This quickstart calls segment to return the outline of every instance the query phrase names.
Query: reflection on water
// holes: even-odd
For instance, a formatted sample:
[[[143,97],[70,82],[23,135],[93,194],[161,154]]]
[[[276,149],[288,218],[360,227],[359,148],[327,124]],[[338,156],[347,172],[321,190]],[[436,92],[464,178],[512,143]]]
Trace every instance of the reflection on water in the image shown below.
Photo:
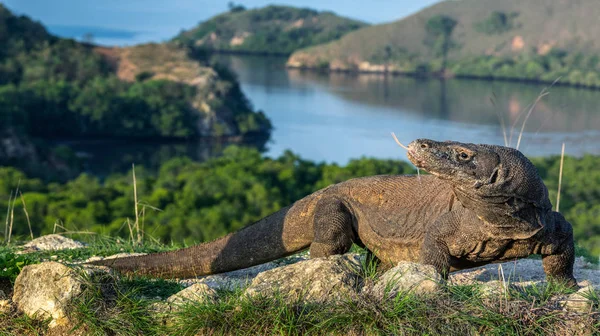
[[[517,83],[468,80],[454,80],[442,81],[378,75],[324,74],[308,71],[286,70],[284,58],[217,55],[213,58],[229,65],[238,75],[243,89],[256,108],[263,110],[271,119],[275,127],[267,154],[274,156],[280,155],[285,149],[290,149],[307,159],[332,161],[344,164],[351,158],[366,156],[385,158],[403,158],[403,154],[389,135],[392,130],[405,142],[424,137],[442,140],[448,139],[480,143],[505,144],[502,124],[506,125],[506,140],[516,144],[520,128],[531,105],[545,86]],[[600,154],[600,114],[596,109],[600,95],[599,91],[562,87],[552,87],[549,94],[541,99],[532,112],[526,124],[520,148],[529,156],[560,154],[561,142],[566,142],[567,153],[573,155],[588,153]],[[511,125],[514,131],[511,139]]]

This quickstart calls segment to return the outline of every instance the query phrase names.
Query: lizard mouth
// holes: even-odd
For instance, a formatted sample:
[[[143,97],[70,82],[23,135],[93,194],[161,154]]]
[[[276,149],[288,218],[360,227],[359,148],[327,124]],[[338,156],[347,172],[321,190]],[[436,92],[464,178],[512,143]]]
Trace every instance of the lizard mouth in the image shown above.
[[[417,157],[417,155],[413,150],[409,150],[408,152],[407,150],[407,156],[410,161],[418,168],[422,168],[425,169],[426,167],[424,163],[421,159]]]

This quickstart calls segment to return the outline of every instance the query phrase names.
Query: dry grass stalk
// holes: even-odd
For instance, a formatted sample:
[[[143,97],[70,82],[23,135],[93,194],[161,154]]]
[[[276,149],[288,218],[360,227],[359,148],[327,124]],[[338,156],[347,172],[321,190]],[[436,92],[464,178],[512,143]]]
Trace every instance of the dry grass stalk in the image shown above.
[[[57,219],[54,224],[53,228],[53,232],[51,233],[56,234],[56,231],[57,227],[63,228],[64,230],[64,227],[63,226],[59,224],[60,220],[61,219]]]
[[[14,222],[14,211],[17,195],[19,193],[20,181],[19,179],[17,186],[13,199],[10,214],[10,220],[8,230],[8,235],[7,244],[10,244],[12,232],[12,230]]]
[[[22,202],[23,208],[23,210],[25,214],[28,225],[28,226],[30,233],[31,240],[35,239],[34,238],[32,230],[32,228],[30,220],[26,207],[24,196],[20,192],[20,197]]]
[[[137,236],[137,244],[141,244],[142,239],[141,238],[138,207],[137,188],[136,183],[135,166],[136,165],[132,164],[133,185],[134,191],[134,196],[135,224],[135,228]]]
[[[542,98],[549,94],[549,92],[544,92],[545,88],[538,96],[535,101],[531,106],[523,121],[520,132],[518,138],[517,142],[516,147],[515,147],[518,151],[522,137],[523,131],[524,133],[524,128],[531,114],[535,108],[536,106]]]
[[[558,77],[547,87],[544,88],[540,93],[533,104],[531,106],[522,124],[518,139],[517,144],[515,148],[518,150],[519,148],[523,132],[524,132],[524,128],[531,114],[535,108],[536,106],[542,98],[549,94],[548,90],[554,86],[561,78],[562,77]],[[512,127],[511,129],[511,140],[512,138]],[[513,126],[514,128],[514,123]]]
[[[4,237],[5,242],[7,241],[8,235],[9,220],[10,214],[10,207],[13,195],[13,194],[12,190],[11,190],[7,206],[6,220],[5,224]]]
[[[142,242],[144,238],[145,226],[145,212],[146,206],[143,206],[142,209],[142,223],[141,230]]]
[[[132,245],[135,243],[135,240],[133,231],[132,226],[130,222],[129,218],[127,218],[125,224],[127,224],[128,230],[129,228],[130,236],[130,237]]]
[[[492,92],[492,96],[489,98],[491,103],[494,107],[497,116],[500,122],[504,140],[504,145],[508,147],[509,145],[506,129],[506,124],[504,119],[497,107],[496,104],[496,97],[495,93]]]
[[[63,225],[59,224],[60,220],[57,220],[54,225],[53,230],[53,234],[56,234],[56,229],[59,228],[65,230],[59,233],[62,235],[66,235],[83,234],[91,234],[89,235],[97,234],[96,232],[86,231],[71,231],[65,227]]]
[[[564,155],[565,149],[565,144],[564,142],[562,143],[561,158],[560,162],[559,175],[558,188],[556,205],[556,209],[557,213],[559,211],[560,199],[562,180],[563,170]]]

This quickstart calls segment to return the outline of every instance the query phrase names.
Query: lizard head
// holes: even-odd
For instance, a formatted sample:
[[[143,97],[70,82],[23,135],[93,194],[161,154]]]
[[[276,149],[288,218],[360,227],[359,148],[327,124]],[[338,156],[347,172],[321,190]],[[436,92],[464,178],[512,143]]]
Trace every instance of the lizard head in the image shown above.
[[[452,141],[439,142],[427,139],[418,139],[408,145],[408,157],[413,164],[444,180],[448,181],[453,187],[458,198],[466,207],[479,208],[478,212],[501,211],[505,214],[514,216],[530,207],[538,209],[543,212],[550,210],[551,206],[548,196],[548,192],[534,165],[518,150],[507,147],[492,145],[464,143]],[[490,207],[493,204],[497,206]]]

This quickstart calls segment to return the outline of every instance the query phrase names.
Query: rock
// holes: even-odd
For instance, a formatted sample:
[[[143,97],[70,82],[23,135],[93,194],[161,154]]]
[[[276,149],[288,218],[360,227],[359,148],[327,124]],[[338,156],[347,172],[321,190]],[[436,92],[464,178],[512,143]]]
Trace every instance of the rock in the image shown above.
[[[322,302],[343,300],[356,297],[359,283],[360,262],[357,254],[346,254],[308,260],[266,271],[259,274],[245,291],[244,295],[253,297],[260,296],[269,296],[280,295],[289,300],[301,300],[305,302]]]
[[[26,252],[42,250],[44,251],[49,250],[58,250],[71,249],[82,248],[86,245],[82,243],[69,238],[67,238],[57,234],[50,234],[35,239],[22,246],[24,247]]]
[[[400,263],[395,267],[391,268],[380,277],[373,287],[368,290],[370,295],[375,298],[380,300],[393,298],[402,293],[410,292],[416,294],[421,294],[430,293],[438,290],[442,280],[440,274],[436,272],[433,266],[429,265],[424,265],[416,263]]]
[[[594,303],[593,301],[589,299],[590,295],[594,291],[594,287],[591,285],[587,285],[580,289],[575,293],[570,294],[560,300],[559,299],[559,304],[567,310],[569,311],[583,313],[588,313],[592,310]]]
[[[482,298],[487,299],[495,299],[500,298],[509,294],[508,289],[505,284],[500,281],[496,280],[492,280],[482,284],[479,288]]]
[[[224,273],[220,274],[204,276],[198,278],[188,279],[184,279],[178,282],[186,287],[193,284],[200,283],[204,284],[213,289],[218,290],[226,290],[231,291],[247,287],[258,274],[285,265],[287,265],[308,259],[307,255],[302,255],[298,256],[292,256],[275,261],[262,264],[247,268]]]
[[[167,313],[175,310],[182,306],[192,303],[200,303],[209,301],[213,302],[219,297],[216,291],[205,284],[197,283],[171,296],[165,302],[158,302],[151,305],[151,310],[155,313]]]
[[[62,326],[70,324],[67,314],[68,305],[75,298],[80,295],[89,281],[105,283],[113,279],[103,267],[92,267],[82,268],[82,272],[78,272],[62,264],[55,262],[46,262],[39,264],[25,266],[16,280],[14,287],[13,300],[18,310],[33,318],[41,320],[51,318],[50,327]]]
[[[0,300],[0,314],[7,314],[11,312],[12,306],[9,300],[5,299],[1,299],[3,300]]]
[[[545,281],[546,277],[543,270],[542,261],[538,259],[521,259],[510,262],[490,264],[476,268],[451,273],[449,277],[451,283],[457,285],[480,284],[498,280],[510,284],[518,284],[522,286],[537,284]],[[575,259],[574,272],[574,276],[580,283],[584,280],[589,280],[596,289],[600,289],[600,273],[589,264],[582,256]]]
[[[195,284],[171,296],[166,300],[169,304],[174,305],[181,305],[187,302],[203,302],[213,300],[215,300],[218,296],[216,291],[205,284],[199,283],[200,284]]]

